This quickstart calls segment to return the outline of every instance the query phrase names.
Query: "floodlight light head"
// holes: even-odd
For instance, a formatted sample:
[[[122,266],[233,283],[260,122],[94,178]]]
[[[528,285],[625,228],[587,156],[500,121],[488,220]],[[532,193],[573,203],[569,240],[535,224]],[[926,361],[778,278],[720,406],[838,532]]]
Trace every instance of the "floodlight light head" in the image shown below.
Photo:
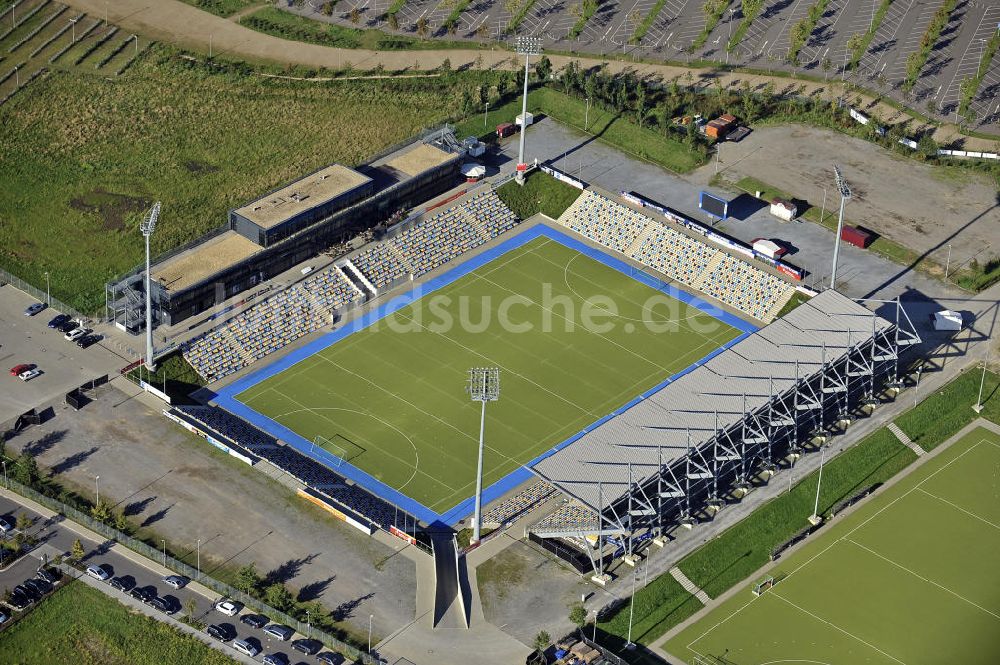
[[[834,166],[835,182],[842,198],[849,199],[853,196],[849,185],[843,176],[838,166]]]
[[[144,236],[151,236],[155,230],[161,206],[161,202],[156,202],[147,214],[143,218],[140,224],[140,230]]]
[[[515,49],[518,54],[531,55],[537,55],[541,50],[541,37],[525,36],[519,36],[515,38]]]
[[[491,401],[495,401],[499,400],[500,390],[499,368],[473,368],[469,370],[469,376],[467,389],[472,400],[482,402]]]

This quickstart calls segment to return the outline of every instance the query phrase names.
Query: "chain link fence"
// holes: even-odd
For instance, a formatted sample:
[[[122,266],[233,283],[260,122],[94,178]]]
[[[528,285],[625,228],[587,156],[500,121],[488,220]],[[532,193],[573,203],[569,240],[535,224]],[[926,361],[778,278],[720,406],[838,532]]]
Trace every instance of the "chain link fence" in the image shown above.
[[[46,303],[51,307],[75,318],[86,320],[90,320],[90,316],[82,313],[64,303],[56,298],[51,297],[44,291],[39,289],[9,272],[0,269],[0,284],[9,284],[35,298],[41,302]]]
[[[202,573],[195,568],[90,516],[56,499],[44,495],[29,487],[8,479],[6,483],[8,489],[40,504],[53,511],[89,528],[107,539],[121,544],[155,562],[159,562],[172,571],[200,583],[225,597],[235,600],[257,612],[267,616],[276,622],[288,625],[304,636],[317,640],[355,662],[364,665],[379,665],[385,661],[362,651],[322,630],[275,609],[256,598]]]

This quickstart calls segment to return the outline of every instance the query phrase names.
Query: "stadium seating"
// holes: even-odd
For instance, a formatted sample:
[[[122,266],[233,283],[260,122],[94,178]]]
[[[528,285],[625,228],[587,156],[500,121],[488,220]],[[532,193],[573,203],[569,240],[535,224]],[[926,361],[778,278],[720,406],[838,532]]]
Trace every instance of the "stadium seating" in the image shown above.
[[[516,494],[503,500],[483,513],[483,524],[493,527],[502,528],[511,523],[530,511],[536,506],[555,494],[556,490],[546,483],[540,481],[532,484]]]
[[[392,505],[355,485],[347,484],[344,478],[330,469],[290,447],[279,442],[273,437],[240,418],[222,409],[210,406],[176,406],[175,411],[198,423],[199,426],[249,451],[289,474],[299,482],[330,498],[379,526],[385,529],[394,524],[403,514]],[[406,516],[411,523],[414,518]]]
[[[672,227],[669,222],[661,222],[588,189],[559,219],[560,223],[594,241],[623,253],[635,260],[690,288],[699,290],[721,302],[760,320],[768,321],[788,298],[794,288],[789,283],[751,263]]]
[[[531,529],[538,532],[551,531],[591,531],[597,523],[597,518],[594,511],[580,504],[573,502],[567,502],[545,517]]]
[[[183,349],[183,355],[199,374],[209,382],[225,377],[302,337],[330,324],[332,312],[362,298],[362,294],[352,285],[337,267],[331,266],[252,307],[237,315],[219,327],[192,340]]]

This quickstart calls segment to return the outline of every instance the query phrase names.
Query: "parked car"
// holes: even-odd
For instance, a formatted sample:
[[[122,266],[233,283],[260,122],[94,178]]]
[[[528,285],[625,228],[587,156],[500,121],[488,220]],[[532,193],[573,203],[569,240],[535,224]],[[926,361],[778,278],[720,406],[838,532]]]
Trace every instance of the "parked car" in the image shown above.
[[[41,594],[37,593],[34,589],[28,587],[23,584],[18,584],[13,588],[12,593],[24,596],[31,602],[41,599]]]
[[[277,652],[266,655],[263,659],[264,665],[289,665],[289,658],[283,653]]]
[[[88,334],[92,332],[92,330],[87,328],[79,327],[68,332],[64,335],[64,339],[68,341],[75,341]]]
[[[54,317],[47,323],[47,327],[53,329],[57,328],[64,323],[70,320],[71,317],[68,315],[59,313]]]
[[[127,593],[135,588],[136,582],[134,578],[128,574],[124,576],[116,576],[110,582],[112,587],[120,591]]]
[[[317,656],[317,660],[325,665],[340,665],[345,659],[340,655],[332,652],[327,651],[322,653]]]
[[[256,614],[246,614],[240,617],[241,622],[253,628],[260,629],[265,627],[270,622],[267,616]]]
[[[215,608],[216,610],[226,616],[232,617],[238,614],[243,607],[241,603],[227,599],[223,599],[216,603]]]
[[[149,602],[151,606],[160,611],[169,614],[173,607],[172,603],[163,597],[157,596],[152,598]]]
[[[36,592],[40,596],[44,596],[53,590],[52,584],[37,578],[32,578],[25,581],[24,585]]]
[[[176,590],[184,587],[189,581],[189,579],[183,576],[175,575],[168,575],[161,580],[168,586]]]
[[[257,656],[261,650],[259,646],[253,641],[250,640],[253,638],[245,638],[234,641],[232,647],[239,652],[252,658]]]
[[[138,600],[144,603],[149,603],[156,595],[155,588],[150,586],[144,587],[135,587],[129,592],[129,596]]]
[[[15,529],[15,522],[5,517],[0,517],[0,532],[5,534],[10,532]]]
[[[292,649],[309,656],[317,654],[322,649],[322,643],[314,639],[304,638],[293,641],[291,645]]]
[[[68,320],[56,328],[61,332],[66,333],[80,326],[78,323],[72,320]]]
[[[287,641],[294,635],[294,631],[291,627],[281,624],[272,624],[264,628],[264,633],[281,641]]]
[[[79,348],[84,349],[88,348],[102,339],[104,337],[100,335],[88,334],[76,340],[76,344]]]
[[[9,618],[9,616],[5,613],[1,611],[0,612],[0,624],[2,624],[6,622]]]
[[[230,627],[226,625],[212,624],[207,627],[206,631],[210,636],[223,642],[229,641],[234,636],[234,630]]]
[[[102,581],[106,581],[111,577],[111,573],[102,565],[89,565],[86,569],[86,574],[95,579]]]
[[[58,583],[61,577],[61,574],[59,570],[54,568],[42,568],[36,572],[35,577],[54,585]]]
[[[25,309],[24,314],[25,316],[32,317],[46,309],[47,305],[43,303],[38,302],[30,305]]]
[[[34,368],[34,364],[24,363],[16,365],[10,369],[10,374],[13,376],[17,376],[24,372]]]
[[[26,382],[42,374],[41,370],[36,368],[32,368],[21,373],[17,375],[19,379]]]
[[[31,603],[30,599],[22,594],[12,592],[7,600],[4,602],[14,610],[21,611],[27,608]]]

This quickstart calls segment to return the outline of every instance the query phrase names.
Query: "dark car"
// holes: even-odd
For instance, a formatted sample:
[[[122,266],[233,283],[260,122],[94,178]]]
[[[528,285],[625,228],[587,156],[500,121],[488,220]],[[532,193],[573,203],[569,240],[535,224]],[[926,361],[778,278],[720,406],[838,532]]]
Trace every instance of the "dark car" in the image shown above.
[[[136,585],[135,579],[129,575],[124,575],[122,576],[117,576],[112,579],[110,583],[112,587],[120,591],[127,593],[133,589]]]
[[[34,589],[22,583],[15,586],[12,593],[24,595],[32,602],[40,599],[42,595]]]
[[[328,651],[322,653],[317,656],[317,660],[325,665],[339,665],[345,660],[341,655]]]
[[[53,590],[53,586],[48,582],[37,578],[33,578],[25,581],[23,585],[35,591],[38,596],[44,596]]]
[[[50,568],[44,568],[37,571],[35,577],[39,579],[54,585],[59,581],[61,574],[58,569]]]
[[[143,602],[148,603],[157,596],[155,588],[150,586],[138,587],[132,589],[129,593],[130,596]]]
[[[32,603],[31,599],[24,595],[19,593],[13,593],[13,591],[6,602],[9,606],[16,610],[24,610]]]
[[[266,665],[289,665],[289,658],[283,653],[278,652],[269,654],[264,657],[262,662]]]
[[[79,325],[76,321],[68,320],[56,327],[61,333],[67,333],[77,328]]]
[[[214,638],[223,642],[229,641],[231,639],[235,636],[235,630],[230,627],[231,626],[225,625],[212,624],[207,627],[206,632]]]
[[[149,603],[151,606],[160,611],[166,613],[170,613],[174,605],[166,598],[157,596],[151,599]]]
[[[37,302],[27,307],[24,312],[24,315],[30,317],[34,316],[45,309],[47,305],[43,303]]]
[[[322,647],[322,643],[315,639],[303,638],[292,642],[291,647],[295,650],[306,655],[312,656],[318,653]]]
[[[266,626],[270,622],[267,616],[256,614],[246,614],[240,617],[240,621],[244,624],[256,629],[260,629]]]
[[[75,344],[81,349],[85,349],[100,341],[103,337],[98,334],[88,334],[76,340]]]
[[[47,323],[47,327],[53,329],[58,327],[64,323],[70,320],[71,316],[64,314],[59,314],[54,317]]]
[[[275,638],[282,641],[287,641],[294,635],[294,631],[291,627],[281,624],[274,623],[276,624],[271,624],[266,627],[263,632],[271,637]]]

